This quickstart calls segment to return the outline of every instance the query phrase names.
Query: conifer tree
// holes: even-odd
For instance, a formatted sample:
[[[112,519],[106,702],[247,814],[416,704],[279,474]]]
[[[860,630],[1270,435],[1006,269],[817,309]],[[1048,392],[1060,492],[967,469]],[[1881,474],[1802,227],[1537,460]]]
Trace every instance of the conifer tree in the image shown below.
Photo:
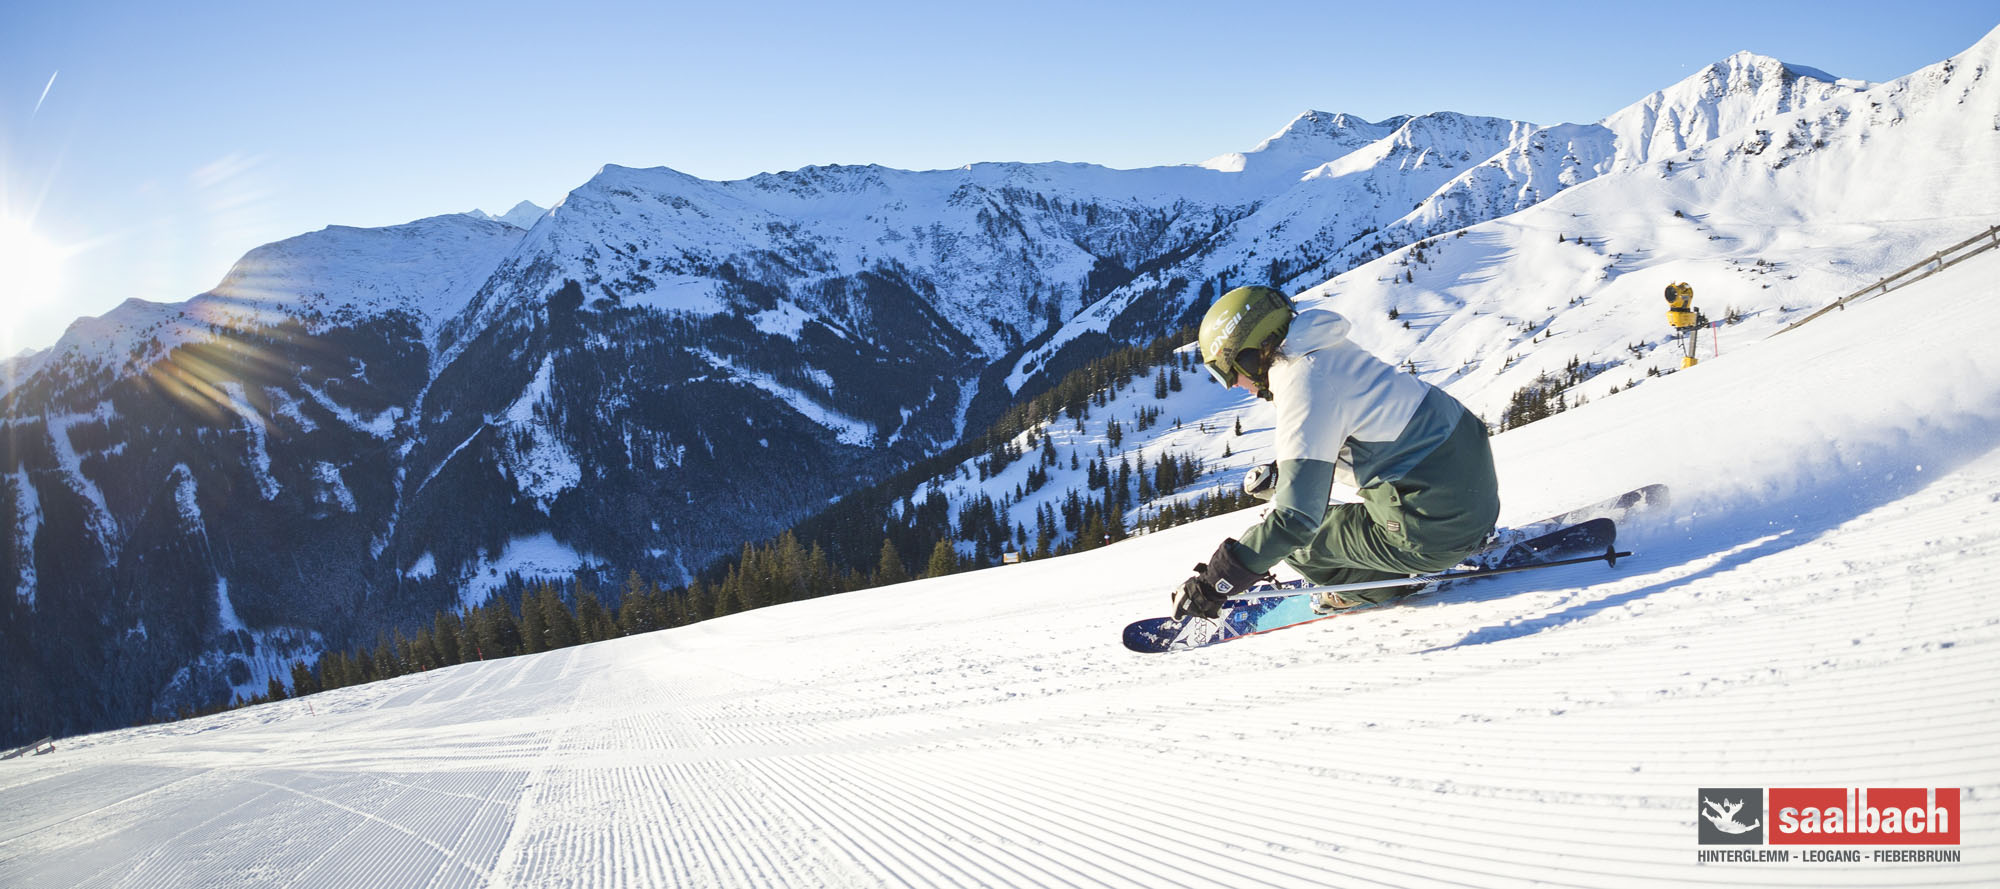
[[[641,600],[628,595],[621,600],[614,619],[618,634],[622,636],[631,636],[650,631],[644,623],[650,617],[643,612],[650,610],[641,605]]]
[[[540,601],[540,588],[524,591],[521,600],[521,616],[519,622],[519,628],[521,636],[521,651],[525,654],[536,654],[547,650],[547,617]]]
[[[664,624],[659,619],[659,587],[647,583],[632,569],[628,574],[615,618],[615,625],[619,634],[628,636],[663,628]]]
[[[685,615],[687,589],[683,588],[670,590],[661,588],[656,581],[648,581],[648,594],[651,604],[643,619],[650,621],[650,629],[639,631],[646,632],[684,625],[687,621]]]
[[[449,666],[463,663],[464,657],[461,653],[460,643],[461,637],[457,617],[438,610],[434,613],[433,630],[433,637],[439,660],[439,666]]]
[[[696,579],[688,588],[683,597],[687,624],[698,623],[716,616],[716,593],[712,584]]]
[[[772,571],[774,588],[771,602],[777,603],[798,601],[809,597],[807,592],[808,554],[794,532],[789,529],[782,533],[774,546]]]
[[[714,588],[713,615],[718,618],[744,610],[740,589],[740,572],[732,568],[729,575]]]
[[[315,681],[312,671],[302,659],[293,663],[291,670],[293,693],[294,697],[300,697],[314,693],[319,690],[319,683]]]
[[[725,588],[730,592],[735,610],[742,611],[754,609],[769,603],[769,591],[765,583],[761,582],[761,576],[767,574],[761,552],[747,542],[743,546],[737,561],[725,578]]]
[[[652,629],[662,629],[684,625],[692,621],[688,613],[686,589],[670,591],[662,589],[656,581],[648,581],[648,589],[651,602]]]
[[[503,597],[495,596],[478,610],[477,632],[479,649],[482,657],[489,660],[509,657],[521,652],[521,630],[512,609]]]
[[[325,689],[345,689],[353,683],[348,678],[348,657],[337,651],[329,651],[324,655],[320,655],[320,688]]]
[[[573,646],[579,643],[577,622],[562,595],[552,584],[544,583],[542,599],[543,618],[547,635],[546,650],[553,650]]]
[[[827,552],[816,540],[809,551],[806,564],[805,577],[806,596],[813,597],[828,595],[839,591],[839,584],[836,571]]]
[[[579,640],[586,643],[617,638],[619,634],[617,628],[610,615],[594,591],[586,589],[577,594],[576,621]]]
[[[940,539],[933,548],[925,573],[925,577],[940,577],[955,573],[958,569],[958,560],[955,546],[947,539]]]
[[[420,628],[418,635],[409,640],[409,653],[406,658],[412,671],[426,671],[439,668],[443,665],[436,643],[429,628]]]
[[[892,539],[884,538],[875,572],[876,586],[887,586],[905,582],[910,579],[901,557]]]
[[[405,675],[406,671],[399,662],[396,645],[385,635],[378,635],[378,642],[373,659],[377,679],[389,679]]]
[[[652,592],[658,588],[650,588],[635,570],[628,570],[620,602],[619,621],[621,629],[627,634],[659,628],[652,619],[651,611],[654,605]]]
[[[461,663],[471,662],[483,659],[483,652],[480,647],[477,624],[478,612],[472,609],[462,616],[454,617]]]

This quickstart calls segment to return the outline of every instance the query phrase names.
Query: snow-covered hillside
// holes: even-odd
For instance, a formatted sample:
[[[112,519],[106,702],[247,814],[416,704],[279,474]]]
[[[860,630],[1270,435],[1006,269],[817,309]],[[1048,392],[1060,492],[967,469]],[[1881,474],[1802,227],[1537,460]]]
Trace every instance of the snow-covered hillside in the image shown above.
[[[1700,146],[1731,132],[1765,124],[1773,118],[1852,94],[1871,85],[1741,51],[1594,123],[1545,126],[1451,113],[1398,117],[1374,125],[1342,114],[1308,113],[1248,154],[1222,155],[1203,166],[1239,175],[1247,183],[1283,183],[1254,213],[1223,230],[1198,254],[1150,269],[1081,314],[1018,364],[1027,369],[1074,337],[1101,331],[1181,281],[1263,283],[1294,289],[1316,283],[1399,247],[1521,210],[1594,178],[1636,169],[1653,160]],[[1302,174],[1282,176],[1324,145],[1344,151],[1331,160],[1306,164]]]
[[[2000,325],[2000,250],[1914,285],[1496,439],[1507,519],[1521,519],[1653,480],[1675,487],[1674,508],[1624,530],[1631,560],[1484,581],[1419,597],[1408,604],[1179,655],[1131,655],[1115,641],[1123,622],[1160,612],[1187,565],[1255,518],[1246,512],[1158,533],[1089,553],[786,605],[623,640],[438,671],[182,723],[65,740],[52,755],[0,762],[0,885],[800,886],[1977,885],[2000,881],[2000,616],[1988,589],[2000,562],[2000,358],[1977,333]],[[1699,864],[1696,831],[1700,787],[1962,787],[1961,862],[1833,862]]]
[[[1334,308],[1355,323],[1354,338],[1389,361],[1446,390],[1496,426],[1523,389],[1559,391],[1565,405],[1622,397],[1679,369],[1684,343],[1666,323],[1661,291],[1670,282],[1691,282],[1700,308],[1720,326],[1700,332],[1698,357],[1708,361],[1771,335],[1821,305],[1899,271],[1925,255],[2000,223],[2000,130],[1968,123],[2000,120],[2000,85],[1986,74],[2000,66],[2000,31],[1961,55],[1885,85],[1831,84],[1743,54],[1612,116],[1620,131],[1639,132],[1627,119],[1644,116],[1698,147],[1676,153],[1626,146],[1608,170],[1523,211],[1418,242],[1298,294],[1300,305]],[[1249,466],[1269,459],[1273,411],[1242,392],[1222,392],[1192,363],[1184,391],[1154,398],[1151,378],[1136,379],[1081,423],[1059,418],[1015,439],[1024,452],[1043,447],[1055,455],[1046,483],[1032,484],[1033,455],[986,479],[975,459],[908,495],[911,500],[942,492],[956,512],[978,497],[998,503],[1004,526],[1035,532],[1037,514],[1075,492],[1092,496],[1085,472],[1068,468],[1094,460],[1144,469],[1171,455],[1197,458],[1208,472],[1186,488],[1135,501],[1124,518],[1135,527],[1165,504],[1203,495]],[[1783,81],[1782,95],[1757,92],[1748,84]]]

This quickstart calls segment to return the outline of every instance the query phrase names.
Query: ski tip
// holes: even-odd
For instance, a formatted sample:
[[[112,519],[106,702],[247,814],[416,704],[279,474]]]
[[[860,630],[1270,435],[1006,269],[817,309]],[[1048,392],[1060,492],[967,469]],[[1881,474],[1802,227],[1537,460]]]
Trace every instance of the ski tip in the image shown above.
[[[1175,637],[1168,624],[1179,625],[1171,618],[1151,618],[1129,624],[1123,631],[1121,641],[1128,650],[1139,653],[1159,653],[1167,650],[1167,645]]]

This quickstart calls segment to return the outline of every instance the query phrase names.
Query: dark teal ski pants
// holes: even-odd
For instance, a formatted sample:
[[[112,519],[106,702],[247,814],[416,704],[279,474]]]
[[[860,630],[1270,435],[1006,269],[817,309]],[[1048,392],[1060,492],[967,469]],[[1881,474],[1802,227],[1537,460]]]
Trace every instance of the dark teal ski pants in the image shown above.
[[[1361,503],[1333,505],[1308,542],[1285,558],[1287,563],[1316,584],[1336,584],[1394,578],[1449,569],[1478,549],[1493,530],[1499,513],[1498,485],[1486,428],[1468,409],[1446,441],[1401,478],[1360,489]],[[1349,598],[1378,603],[1408,592],[1407,588],[1358,591]]]

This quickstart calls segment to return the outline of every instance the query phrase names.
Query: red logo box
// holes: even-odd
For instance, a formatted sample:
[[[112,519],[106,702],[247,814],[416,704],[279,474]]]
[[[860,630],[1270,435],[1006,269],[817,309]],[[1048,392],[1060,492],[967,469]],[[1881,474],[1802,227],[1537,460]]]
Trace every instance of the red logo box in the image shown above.
[[[1960,841],[1960,788],[1770,788],[1767,806],[1767,843],[1774,845],[1957,845]]]

